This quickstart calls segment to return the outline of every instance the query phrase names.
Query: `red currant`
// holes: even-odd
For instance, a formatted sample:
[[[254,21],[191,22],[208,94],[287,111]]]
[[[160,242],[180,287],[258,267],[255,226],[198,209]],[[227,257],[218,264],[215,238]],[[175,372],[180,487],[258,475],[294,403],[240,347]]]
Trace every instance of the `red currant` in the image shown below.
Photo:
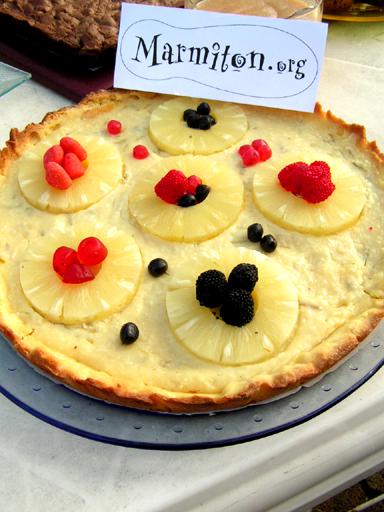
[[[239,155],[242,157],[244,153],[245,153],[250,149],[251,149],[252,146],[248,144],[247,144],[240,146],[240,148],[238,150]]]
[[[138,145],[133,148],[133,156],[135,159],[139,159],[139,160],[147,158],[149,156],[149,152],[145,145]]]
[[[260,159],[261,161],[265,161],[272,157],[272,151],[270,147],[266,141],[262,139],[257,139],[252,142],[252,147],[259,153]]]
[[[260,160],[260,156],[258,152],[252,147],[251,146],[248,150],[243,153],[242,158],[244,167],[252,166],[259,162]]]
[[[107,256],[108,252],[107,248],[98,238],[94,237],[88,237],[81,241],[78,247],[78,258],[80,262],[86,265],[96,265],[104,261]]]
[[[110,120],[107,124],[107,130],[110,135],[117,135],[121,132],[122,126],[120,122],[116,120]]]
[[[54,253],[52,262],[54,270],[61,276],[63,276],[68,266],[77,261],[77,254],[75,250],[71,248],[64,246],[60,246],[62,247],[57,248]]]
[[[78,284],[93,280],[95,276],[94,275],[91,270],[88,266],[75,261],[70,265],[69,265],[65,271],[62,279],[64,283],[71,284]]]

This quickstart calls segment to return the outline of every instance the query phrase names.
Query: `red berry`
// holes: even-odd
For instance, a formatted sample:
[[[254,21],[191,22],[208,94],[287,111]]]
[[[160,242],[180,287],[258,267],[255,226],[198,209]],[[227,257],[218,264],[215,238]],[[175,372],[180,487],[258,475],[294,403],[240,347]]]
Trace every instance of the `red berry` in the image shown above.
[[[252,147],[259,153],[260,159],[261,161],[265,161],[272,157],[272,151],[270,147],[266,141],[262,139],[257,139],[252,142]]]
[[[188,177],[187,182],[187,192],[185,193],[195,195],[196,189],[198,186],[202,184],[202,180],[197,176],[196,175],[192,175]]]
[[[306,163],[302,162],[296,162],[286,166],[279,172],[278,177],[280,183],[283,188],[289,192],[291,192],[296,195],[301,195],[301,181],[303,173],[307,171],[309,167]]]
[[[82,163],[79,159],[75,153],[65,153],[62,165],[65,170],[68,174],[72,180],[82,176],[85,172],[85,169]]]
[[[259,162],[260,161],[260,157],[258,151],[257,151],[252,147],[250,147],[250,148],[244,151],[242,155],[243,166],[245,167],[252,166]]]
[[[98,238],[94,237],[87,237],[81,241],[79,245],[77,250],[78,260],[82,263],[88,265],[96,265],[104,261],[107,256],[108,252],[107,248]]]
[[[61,164],[63,160],[64,155],[64,151],[62,147],[59,145],[54,145],[48,149],[44,155],[43,160],[44,168],[48,162],[55,162],[59,164]]]
[[[53,256],[52,264],[55,271],[62,277],[68,266],[77,261],[77,254],[75,250],[71,248],[64,246],[60,246],[62,247],[57,248]]]
[[[107,124],[107,130],[110,135],[117,135],[121,132],[122,126],[120,122],[116,120],[110,120]]]
[[[82,161],[87,159],[87,153],[86,151],[80,143],[74,139],[70,137],[65,137],[60,140],[60,144],[64,151],[64,153],[75,153],[81,162]]]
[[[177,170],[171,170],[155,185],[154,189],[157,196],[166,202],[172,204],[176,204],[181,197],[187,193],[187,189],[188,183],[187,179],[181,171]]]
[[[45,167],[45,178],[49,185],[55,188],[62,190],[68,189],[72,185],[72,180],[63,167],[59,164],[55,162],[48,162]]]
[[[279,182],[286,190],[296,195],[301,197],[306,201],[310,203],[315,204],[323,201],[331,195],[335,189],[335,185],[331,182],[331,174],[329,166],[324,162],[316,161],[309,165],[302,162],[298,162],[290,164],[282,169],[278,175]]]
[[[64,283],[71,284],[78,284],[93,280],[95,276],[94,275],[91,270],[88,266],[81,263],[75,261],[68,266],[63,275],[62,280]]]
[[[252,146],[248,144],[244,145],[242,145],[238,150],[239,155],[242,157],[243,157],[244,153],[245,153],[250,149],[251,149]]]
[[[135,159],[139,159],[139,160],[147,158],[149,156],[149,152],[145,145],[138,145],[133,148],[133,156]]]

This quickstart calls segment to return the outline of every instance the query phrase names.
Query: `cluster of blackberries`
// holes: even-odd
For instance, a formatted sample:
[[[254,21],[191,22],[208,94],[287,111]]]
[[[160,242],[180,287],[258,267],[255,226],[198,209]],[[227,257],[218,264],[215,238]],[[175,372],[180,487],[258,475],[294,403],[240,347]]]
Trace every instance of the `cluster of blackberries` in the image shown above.
[[[183,114],[183,119],[187,124],[188,127],[191,128],[203,130],[207,130],[217,122],[210,114],[211,109],[208,103],[204,102],[199,104],[196,110],[190,109],[185,110]]]
[[[225,323],[235,326],[240,327],[250,322],[254,316],[254,302],[251,293],[255,286],[258,279],[258,271],[255,265],[247,263],[241,263],[233,268],[227,280],[225,275],[221,271],[215,270],[209,270],[200,274],[196,282],[196,297],[200,305],[212,308],[220,308],[220,316]]]

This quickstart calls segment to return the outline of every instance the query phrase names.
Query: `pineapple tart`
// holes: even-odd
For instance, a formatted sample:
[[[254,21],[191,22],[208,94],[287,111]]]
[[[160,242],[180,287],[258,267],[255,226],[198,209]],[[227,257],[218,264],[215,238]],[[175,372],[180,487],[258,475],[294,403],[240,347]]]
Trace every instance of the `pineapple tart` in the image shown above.
[[[375,143],[366,141],[364,127],[345,123],[317,105],[314,115],[221,102],[126,91],[102,91],[88,96],[79,104],[47,115],[40,124],[30,124],[24,131],[12,130],[7,145],[0,155],[0,329],[20,354],[40,369],[80,392],[117,404],[150,410],[186,413],[233,409],[285,394],[333,367],[361,343],[384,316],[384,247],[382,242],[384,198],[384,158]]]

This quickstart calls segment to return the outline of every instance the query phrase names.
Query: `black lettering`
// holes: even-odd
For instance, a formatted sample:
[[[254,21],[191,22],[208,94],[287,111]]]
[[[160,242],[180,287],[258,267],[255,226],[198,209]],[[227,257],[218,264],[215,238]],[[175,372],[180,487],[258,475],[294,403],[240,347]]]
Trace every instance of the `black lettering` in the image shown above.
[[[158,34],[153,37],[153,38],[151,43],[148,49],[143,38],[139,36],[136,36],[139,40],[137,48],[136,57],[131,59],[140,62],[142,61],[138,58],[140,49],[142,49],[142,50],[144,54],[146,60],[150,54],[151,51],[152,53],[152,64],[150,64],[150,66],[154,66],[159,65],[162,63],[157,60],[157,40],[161,35],[162,34]]]
[[[295,75],[295,79],[301,80],[300,79],[304,78],[305,74],[299,71],[302,67],[304,67],[307,61],[306,59],[302,59],[304,60],[299,60],[297,63],[297,67]]]
[[[222,62],[221,69],[222,72],[226,72],[228,68],[228,64],[225,63],[229,53],[230,46],[228,44],[225,48],[224,52],[222,54],[223,58]]]
[[[183,59],[181,57],[181,51],[185,52],[186,51],[186,47],[183,45],[179,43],[178,45],[177,43],[178,53],[177,63],[179,63],[183,62]]]
[[[278,61],[277,65],[277,69],[279,73],[283,73],[285,71],[287,66],[286,65],[283,61]]]
[[[198,47],[190,47],[189,49],[190,53],[190,57],[189,62],[192,62],[197,65],[200,65],[201,55],[201,54],[204,50],[204,55],[202,63],[207,65],[207,60],[209,53],[209,49],[206,47],[196,48]],[[194,58],[194,54],[196,54],[196,58]]]
[[[247,58],[240,54],[235,54],[232,56],[231,63],[234,68],[235,68],[234,71],[238,71],[246,64]]]
[[[247,56],[250,55],[251,57],[251,64],[249,67],[250,69],[255,68],[257,67],[257,70],[262,71],[264,70],[263,67],[265,59],[265,58],[264,54],[260,53],[255,53],[257,52],[253,51],[249,53],[248,52]],[[258,57],[258,63],[257,61],[258,67],[257,66],[255,62],[256,61],[256,57]]]
[[[215,70],[216,70],[216,65],[219,54],[220,49],[220,45],[218,42],[214,42],[216,43],[213,43],[212,48],[216,53],[212,53],[213,57],[213,62],[210,68],[208,69]]]
[[[172,59],[173,55],[173,51],[171,46],[169,43],[165,43],[163,47],[162,60],[168,62],[168,64],[173,64],[174,62]]]

